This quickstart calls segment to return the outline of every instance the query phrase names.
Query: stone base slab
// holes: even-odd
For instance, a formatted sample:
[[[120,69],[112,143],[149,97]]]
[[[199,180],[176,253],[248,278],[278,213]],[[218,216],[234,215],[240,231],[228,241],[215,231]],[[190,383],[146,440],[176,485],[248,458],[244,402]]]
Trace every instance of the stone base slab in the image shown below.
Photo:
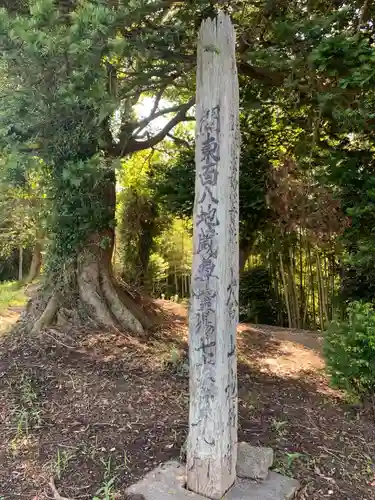
[[[204,497],[196,494],[185,489],[186,479],[186,467],[178,462],[174,461],[170,461],[161,465],[146,475],[142,480],[128,488],[126,492],[129,500],[176,500],[208,500]],[[291,500],[299,487],[299,482],[290,478],[271,471],[266,479],[259,482],[238,478],[235,484],[225,495],[222,500]]]

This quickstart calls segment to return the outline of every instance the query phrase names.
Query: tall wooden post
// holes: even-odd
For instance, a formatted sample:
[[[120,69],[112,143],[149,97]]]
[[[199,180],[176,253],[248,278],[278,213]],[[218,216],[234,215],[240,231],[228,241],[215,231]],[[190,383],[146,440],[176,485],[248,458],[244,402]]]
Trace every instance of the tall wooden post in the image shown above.
[[[198,50],[196,116],[196,180],[194,213],[193,260],[189,322],[190,387],[189,435],[187,449],[187,488],[211,499],[220,499],[234,483],[236,471],[237,445],[237,392],[236,331],[238,320],[238,222],[239,112],[238,82],[235,55],[235,33],[228,14],[220,13],[217,18],[204,20],[199,33]]]

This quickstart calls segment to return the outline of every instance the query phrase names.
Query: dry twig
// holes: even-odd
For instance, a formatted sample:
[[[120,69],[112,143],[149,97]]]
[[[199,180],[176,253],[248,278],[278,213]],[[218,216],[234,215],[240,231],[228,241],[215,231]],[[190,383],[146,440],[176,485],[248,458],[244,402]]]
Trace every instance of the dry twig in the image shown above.
[[[74,500],[74,499],[66,497],[61,496],[58,491],[55,485],[54,480],[53,478],[50,478],[49,485],[50,489],[51,489],[53,494],[54,500]]]

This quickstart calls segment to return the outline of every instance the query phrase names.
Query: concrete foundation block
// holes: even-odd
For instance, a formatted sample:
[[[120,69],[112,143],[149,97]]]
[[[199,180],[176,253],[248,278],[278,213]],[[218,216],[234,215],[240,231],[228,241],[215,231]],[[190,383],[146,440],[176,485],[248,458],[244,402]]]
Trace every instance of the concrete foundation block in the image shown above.
[[[172,461],[161,465],[149,473],[139,482],[129,487],[126,491],[129,500],[173,500],[207,500],[206,498],[189,491],[185,489],[186,479],[186,467],[178,462]],[[291,500],[299,487],[299,482],[292,479],[274,472],[270,472],[266,480],[258,482],[247,479],[238,478],[235,484],[224,496],[222,500]]]

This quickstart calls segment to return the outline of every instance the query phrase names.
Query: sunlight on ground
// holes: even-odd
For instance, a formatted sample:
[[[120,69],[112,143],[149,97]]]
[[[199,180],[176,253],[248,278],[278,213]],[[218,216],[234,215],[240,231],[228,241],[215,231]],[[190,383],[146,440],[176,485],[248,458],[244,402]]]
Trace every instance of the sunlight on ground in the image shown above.
[[[284,340],[282,344],[278,346],[277,352],[271,357],[262,358],[262,363],[265,365],[264,370],[268,370],[282,376],[298,377],[301,372],[306,372],[306,370],[322,370],[324,367],[324,361],[317,353],[300,345],[290,342]]]
[[[160,463],[179,457],[187,434],[188,421],[187,310],[180,304],[161,300],[156,303],[161,307],[165,322],[142,339],[120,331],[87,330],[66,332],[53,329],[33,338],[26,336],[7,338],[1,345],[2,357],[0,365],[0,498],[52,498],[48,483],[50,475],[54,475],[59,492],[67,498],[93,498],[105,480],[116,476],[115,491],[122,491]],[[321,336],[317,333],[260,325],[240,324],[238,330],[239,438],[254,445],[271,446],[275,451],[275,469],[304,481],[299,500],[330,498],[340,500],[373,498],[368,494],[368,482],[374,475],[368,457],[374,456],[374,425],[360,414],[350,415],[335,391],[329,394],[328,380],[322,371]]]
[[[260,366],[260,371],[266,373],[271,373],[279,377],[299,378],[302,373],[315,371],[319,372],[324,369],[324,361],[320,355],[309,349],[291,342],[283,341],[281,345],[275,340],[275,348],[274,352],[266,350],[265,355],[259,358],[258,362]],[[254,358],[242,354],[241,359],[248,364],[254,364]],[[240,348],[240,351],[246,352],[245,348]],[[241,344],[241,337],[239,340]],[[271,339],[271,344],[273,343]]]
[[[26,296],[24,292],[24,288],[16,281],[6,282],[0,283],[0,314],[4,313],[8,308],[17,307],[23,306],[26,302]]]
[[[19,317],[19,313],[13,312],[15,313],[4,315],[0,315],[0,336],[4,334],[10,330],[12,326],[16,323]]]
[[[21,311],[27,300],[23,287],[17,282],[4,282],[0,284],[0,335],[3,334],[11,328],[15,324],[19,317]]]
[[[239,360],[250,367],[256,365],[259,372],[287,380],[303,380],[308,377],[314,377],[317,392],[325,394],[340,396],[339,392],[330,388],[327,383],[327,378],[324,373],[325,364],[322,352],[322,346],[323,338],[319,333],[300,330],[291,330],[263,325],[250,325],[240,324],[238,330]]]

